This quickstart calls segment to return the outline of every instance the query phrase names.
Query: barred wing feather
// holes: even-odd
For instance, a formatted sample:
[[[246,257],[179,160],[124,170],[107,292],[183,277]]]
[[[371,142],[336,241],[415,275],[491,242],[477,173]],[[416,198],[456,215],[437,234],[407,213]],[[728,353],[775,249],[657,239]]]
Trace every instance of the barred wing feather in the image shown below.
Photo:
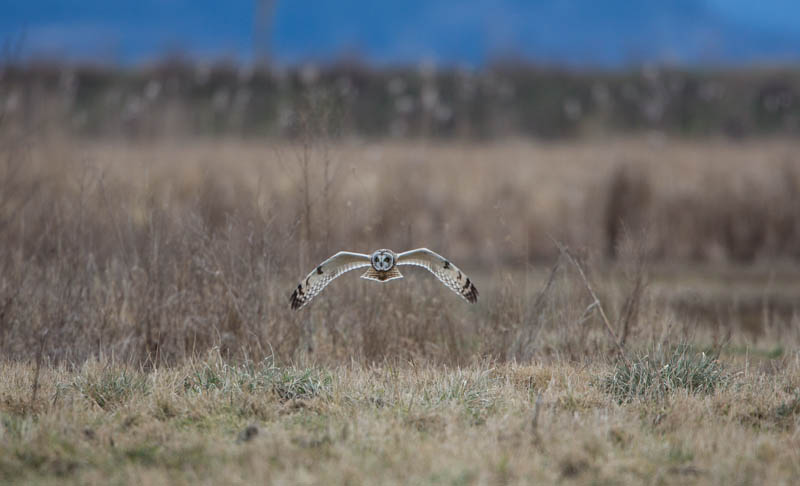
[[[477,289],[468,276],[451,262],[440,255],[426,248],[421,248],[398,254],[397,265],[410,265],[419,266],[425,268],[435,275],[440,281],[470,303],[476,303],[479,294]]]
[[[292,310],[297,310],[307,304],[329,284],[333,280],[344,273],[356,269],[370,266],[370,256],[365,254],[342,251],[329,258],[316,267],[304,280],[300,282],[290,297]]]

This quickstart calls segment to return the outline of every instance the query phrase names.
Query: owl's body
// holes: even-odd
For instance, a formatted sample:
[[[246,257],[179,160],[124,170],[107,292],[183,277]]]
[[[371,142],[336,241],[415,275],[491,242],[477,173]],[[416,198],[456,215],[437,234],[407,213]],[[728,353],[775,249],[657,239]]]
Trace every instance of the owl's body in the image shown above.
[[[382,249],[374,252],[370,258],[370,266],[366,272],[360,278],[384,282],[395,279],[402,278],[402,275],[397,267],[397,254],[387,249]]]
[[[423,267],[431,272],[443,283],[470,303],[476,303],[478,295],[477,289],[467,276],[453,264],[441,256],[425,248],[421,248],[398,254],[388,249],[377,250],[371,255],[348,252],[340,252],[321,263],[297,287],[291,295],[291,307],[296,310],[304,306],[334,279],[346,272],[359,268],[370,267],[360,278],[382,282],[386,282],[403,277],[398,268],[399,265],[411,265]]]

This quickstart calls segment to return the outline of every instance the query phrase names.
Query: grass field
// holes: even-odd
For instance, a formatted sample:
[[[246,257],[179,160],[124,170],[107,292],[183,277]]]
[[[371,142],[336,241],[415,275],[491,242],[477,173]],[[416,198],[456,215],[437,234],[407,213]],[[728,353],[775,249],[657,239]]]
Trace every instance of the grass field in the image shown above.
[[[309,140],[295,145],[237,140],[155,140],[151,143],[3,135],[0,187],[0,482],[85,483],[488,484],[566,483],[589,484],[791,484],[800,472],[800,174],[799,143],[791,140],[674,140],[658,137],[542,143],[511,139],[487,144]],[[448,256],[470,275],[482,294],[477,305],[469,306],[421,270],[383,286],[344,275],[299,313],[289,310],[290,290],[316,263],[339,250],[405,249],[424,245]]]
[[[607,363],[497,364],[485,360],[463,368],[411,363],[364,365],[274,367],[271,362],[230,364],[214,354],[176,366],[146,372],[94,360],[72,370],[59,367],[41,370],[37,397],[30,401],[34,370],[29,364],[3,364],[0,476],[7,482],[105,484],[126,482],[196,484],[269,482],[275,484],[520,484],[561,482],[571,484],[791,484],[800,472],[798,421],[800,414],[800,367],[796,355],[789,359],[721,360],[714,389],[685,388],[676,380],[661,394],[650,391],[613,392],[613,371]]]

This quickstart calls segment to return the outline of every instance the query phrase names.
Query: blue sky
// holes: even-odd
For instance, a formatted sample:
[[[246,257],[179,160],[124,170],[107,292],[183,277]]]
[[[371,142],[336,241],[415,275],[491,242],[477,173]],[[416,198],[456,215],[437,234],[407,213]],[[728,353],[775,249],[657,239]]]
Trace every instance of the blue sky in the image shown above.
[[[749,0],[708,0],[709,6],[724,15],[728,15],[733,19],[745,24],[749,23],[758,28],[775,31],[782,31],[796,35],[800,34],[800,3],[796,0],[771,0],[767,1]]]
[[[147,62],[178,51],[196,59],[231,58],[246,62],[252,60],[257,49],[267,51],[277,62],[290,63],[351,57],[377,64],[415,63],[425,59],[445,64],[477,66],[497,57],[521,58],[552,64],[611,67],[642,62],[667,62],[676,64],[797,62],[800,58],[800,0],[530,0],[416,0],[394,1],[321,0],[276,0],[266,35],[255,33],[257,0],[222,2],[218,0],[140,0],[136,1],[84,0],[0,0],[0,43],[21,40],[22,55],[127,64]]]

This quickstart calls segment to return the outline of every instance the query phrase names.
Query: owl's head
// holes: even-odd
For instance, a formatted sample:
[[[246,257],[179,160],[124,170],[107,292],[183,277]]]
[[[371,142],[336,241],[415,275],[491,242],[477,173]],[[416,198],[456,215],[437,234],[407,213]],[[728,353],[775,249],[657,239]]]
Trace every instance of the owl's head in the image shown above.
[[[387,271],[391,269],[395,264],[395,258],[394,253],[390,250],[386,249],[382,249],[374,252],[371,257],[371,263],[374,269],[378,271]]]

